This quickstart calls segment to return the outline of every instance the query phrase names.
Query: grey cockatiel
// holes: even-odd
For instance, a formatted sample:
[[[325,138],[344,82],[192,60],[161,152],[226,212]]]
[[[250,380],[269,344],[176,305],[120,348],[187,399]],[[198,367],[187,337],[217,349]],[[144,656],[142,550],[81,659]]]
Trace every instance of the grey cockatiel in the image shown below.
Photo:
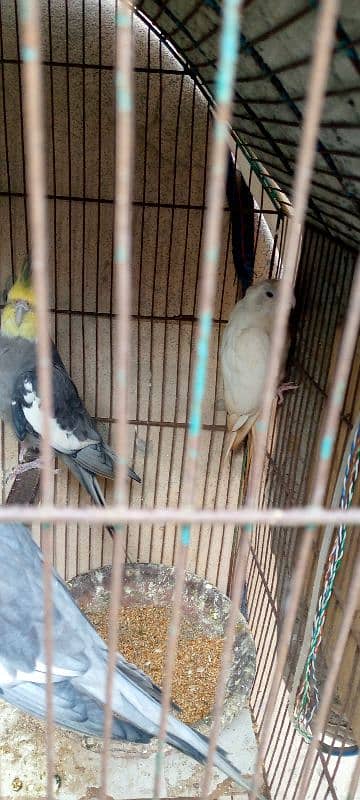
[[[266,376],[270,354],[270,342],[275,316],[279,285],[279,280],[269,278],[249,287],[243,299],[238,302],[231,313],[223,334],[220,352],[220,361],[224,387],[224,398],[227,415],[227,427],[231,434],[227,455],[238,448],[253,427],[260,413]],[[297,387],[292,384],[285,384],[279,388],[280,399],[283,391]],[[287,341],[281,371],[281,379],[288,347]]]
[[[36,370],[36,342],[37,334],[35,297],[32,286],[29,262],[25,262],[21,274],[8,293],[6,305],[1,316],[0,351],[0,415],[6,420],[12,420],[19,441],[38,446],[41,430],[41,417]],[[66,370],[55,346],[52,342],[53,414],[51,424],[51,444],[57,454],[62,458],[98,506],[105,505],[104,498],[96,476],[113,478],[116,459],[114,451],[105,443],[80,398],[76,388]],[[129,468],[128,475],[139,483],[140,479],[133,470]],[[22,465],[20,471],[25,469],[28,465]]]
[[[0,693],[3,699],[20,709],[41,718],[46,715],[46,673],[44,649],[43,558],[40,550],[25,527],[19,524],[0,524],[0,557],[3,568],[0,575]],[[83,734],[102,736],[103,731],[108,651],[106,645],[76,605],[62,579],[53,570],[53,585],[52,590],[54,609],[52,683],[53,687],[53,713],[56,724]],[[161,690],[144,674],[118,654],[114,677],[112,707],[114,715],[112,733],[114,739],[144,743],[158,734],[161,708]],[[167,725],[166,739],[169,744],[202,764],[207,757],[208,743],[205,737],[170,714]],[[220,747],[215,753],[215,766],[242,786],[249,788],[249,784],[229,761]]]

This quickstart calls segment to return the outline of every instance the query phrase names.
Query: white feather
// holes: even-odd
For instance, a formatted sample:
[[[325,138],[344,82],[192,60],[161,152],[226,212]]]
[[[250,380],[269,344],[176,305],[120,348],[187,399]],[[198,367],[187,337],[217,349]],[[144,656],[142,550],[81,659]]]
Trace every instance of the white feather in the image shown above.
[[[9,686],[21,682],[28,682],[40,684],[46,684],[46,665],[43,663],[37,660],[33,671],[29,672],[18,670],[13,674],[6,669],[4,665],[0,663],[0,685],[4,686],[7,685]],[[75,677],[78,673],[72,670],[67,670],[52,664],[52,675],[54,679],[68,677]]]
[[[52,447],[56,450],[65,454],[80,450],[89,445],[94,444],[93,440],[90,439],[81,441],[71,430],[66,430],[62,428],[54,417],[50,417],[50,438]],[[25,381],[24,388],[28,391],[24,396],[25,403],[32,404],[23,406],[23,412],[26,419],[37,434],[41,435],[42,431],[42,413],[40,409],[40,400],[34,391],[30,381]]]
[[[235,305],[224,331],[221,344],[220,358],[224,387],[224,397],[226,410],[229,417],[228,422],[232,431],[240,430],[251,418],[254,422],[261,407],[271,344],[271,334],[275,318],[279,280],[265,280],[249,288],[244,298]]]

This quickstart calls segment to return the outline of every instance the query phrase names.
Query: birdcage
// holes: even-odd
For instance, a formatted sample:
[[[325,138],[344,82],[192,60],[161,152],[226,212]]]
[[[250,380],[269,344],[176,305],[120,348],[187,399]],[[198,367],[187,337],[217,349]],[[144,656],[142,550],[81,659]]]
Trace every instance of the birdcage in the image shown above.
[[[33,534],[50,561],[78,593],[110,581],[116,612],[122,560],[103,523],[119,523],[131,572],[137,564],[175,566],[174,598],[181,599],[185,571],[233,598],[237,612],[229,616],[222,677],[226,674],[238,608],[244,613],[257,650],[255,680],[237,730],[240,768],[242,737],[247,738],[247,770],[257,792],[272,798],[356,798],[359,767],[358,579],[360,566],[357,529],[359,414],[359,267],[356,263],[359,235],[357,4],[347,0],[339,11],[334,0],[269,6],[261,0],[210,2],[139,0],[130,8],[119,0],[50,0],[39,3],[4,0],[0,6],[2,96],[0,218],[1,289],[13,279],[31,245],[37,286],[44,289],[38,306],[48,306],[51,331],[66,367],[99,428],[141,476],[141,482],[103,483],[107,510],[90,507],[86,493],[61,463],[52,481],[47,468],[39,506],[40,471],[28,472],[12,483],[9,472],[18,459],[18,443],[9,425],[2,425],[1,453],[3,517],[33,521]],[[236,301],[242,296],[241,270],[247,257],[254,283],[267,276],[284,278],[255,453],[246,446],[227,460],[227,429],[219,357],[221,336]],[[131,762],[110,750],[108,730],[103,757],[98,745],[75,746],[72,740],[56,740],[56,783],[46,779],[46,746],[29,778],[25,755],[35,758],[19,717],[2,708],[0,763],[5,796],[82,798],[105,797],[122,797],[150,797],[153,774],[146,760]],[[211,766],[190,781],[183,763],[172,762],[179,779],[167,785],[156,783],[155,796],[195,796],[208,791]],[[299,385],[279,406],[272,401],[294,284],[296,297],[286,376]],[[218,685],[212,735],[217,740],[225,686]],[[169,629],[168,654],[176,644],[180,610],[174,602],[174,624]],[[319,597],[326,590],[327,605],[312,625]],[[212,796],[238,791],[218,781]],[[306,700],[307,726],[296,712]],[[17,750],[11,747],[10,727],[17,730]],[[171,670],[165,677],[165,695],[171,687]],[[71,758],[79,771],[69,777]],[[43,125],[43,147],[36,146]],[[111,775],[103,766],[112,758]],[[37,79],[41,74],[43,105]]]

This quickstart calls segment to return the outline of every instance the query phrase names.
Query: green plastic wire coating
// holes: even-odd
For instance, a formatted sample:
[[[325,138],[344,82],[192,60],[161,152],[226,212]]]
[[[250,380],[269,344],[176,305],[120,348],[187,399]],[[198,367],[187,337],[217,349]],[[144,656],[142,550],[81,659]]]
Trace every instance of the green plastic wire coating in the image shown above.
[[[304,668],[304,676],[298,692],[294,713],[296,729],[308,743],[312,740],[310,724],[320,702],[316,671],[316,664],[328,607],[332,595],[335,579],[341,564],[344,555],[347,532],[346,526],[342,525],[338,529],[334,544],[330,553],[324,577],[324,587],[318,601],[317,611],[315,616],[309,653]],[[358,478],[360,466],[360,424],[355,432],[346,465],[340,501],[340,507],[345,510],[349,508],[352,502],[356,482]]]

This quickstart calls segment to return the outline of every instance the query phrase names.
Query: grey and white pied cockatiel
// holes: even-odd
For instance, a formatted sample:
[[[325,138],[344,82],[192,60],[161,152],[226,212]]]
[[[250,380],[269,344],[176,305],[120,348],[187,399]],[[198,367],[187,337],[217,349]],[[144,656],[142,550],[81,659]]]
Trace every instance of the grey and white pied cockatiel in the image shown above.
[[[37,335],[36,302],[31,280],[31,265],[27,259],[17,280],[8,292],[7,301],[1,316],[0,349],[0,417],[12,422],[19,440],[33,446],[38,446],[41,433],[41,415],[36,368],[36,345]],[[55,346],[52,342],[53,417],[51,424],[51,446],[67,465],[90,495],[97,505],[105,506],[105,501],[96,476],[114,478],[116,455],[97,430],[95,423],[88,413],[63,363]],[[21,472],[40,463],[36,461],[20,465],[17,471]],[[129,477],[140,483],[138,475],[129,467]]]
[[[227,427],[231,434],[227,455],[238,448],[251,431],[260,413],[266,376],[270,354],[271,335],[274,322],[280,281],[275,279],[269,279],[250,286],[245,295],[235,306],[231,313],[223,334],[220,352],[220,361],[224,387],[224,398],[227,415]],[[279,387],[278,393],[282,403],[282,392],[298,387],[289,383]],[[283,358],[280,375],[282,380],[289,343],[288,339]]]
[[[0,559],[3,566],[0,575],[0,697],[20,709],[41,718],[46,716],[46,671],[44,649],[44,625],[43,556],[26,527],[19,524],[0,524]],[[52,591],[54,610],[52,682],[54,720],[57,725],[84,734],[102,736],[103,732],[108,652],[107,646],[77,606],[64,582],[53,569],[53,582]],[[149,677],[118,654],[113,683],[112,709],[114,714],[112,729],[112,739],[143,743],[149,742],[159,731],[161,707],[161,691]],[[207,738],[170,714],[167,723],[166,742],[202,764],[206,760],[208,745]],[[218,747],[215,756],[215,766],[240,785],[249,788],[248,782],[228,759],[224,751]]]

